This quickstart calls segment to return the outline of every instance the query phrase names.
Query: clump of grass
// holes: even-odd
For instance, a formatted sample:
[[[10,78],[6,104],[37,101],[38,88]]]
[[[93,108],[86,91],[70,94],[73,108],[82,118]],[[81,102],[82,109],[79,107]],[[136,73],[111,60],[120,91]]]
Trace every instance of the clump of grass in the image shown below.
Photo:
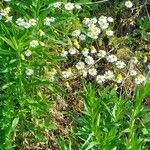
[[[71,135],[69,139],[65,141],[61,139],[57,140],[60,146],[60,149],[65,150],[77,149],[84,150],[94,150],[109,149],[107,150],[116,149],[127,150],[139,149],[137,150],[144,149],[149,149],[150,140],[149,139],[150,128],[149,127],[149,120],[146,119],[150,113],[150,109],[143,106],[143,101],[146,96],[150,94],[149,91],[150,84],[148,83],[145,84],[144,87],[137,87],[135,96],[133,102],[124,94],[119,97],[115,89],[108,87],[104,89],[98,89],[94,84],[90,84],[84,83],[84,93],[82,95],[84,102],[84,109],[81,115],[71,114],[76,123],[75,127],[71,131]]]

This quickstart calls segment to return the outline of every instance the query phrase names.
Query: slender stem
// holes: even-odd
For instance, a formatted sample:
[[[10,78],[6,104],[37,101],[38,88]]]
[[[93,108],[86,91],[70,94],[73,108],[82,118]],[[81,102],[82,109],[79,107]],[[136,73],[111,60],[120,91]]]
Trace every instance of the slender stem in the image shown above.
[[[84,5],[89,5],[102,3],[110,0],[101,0],[103,1],[91,2],[83,3],[79,3],[77,4]]]

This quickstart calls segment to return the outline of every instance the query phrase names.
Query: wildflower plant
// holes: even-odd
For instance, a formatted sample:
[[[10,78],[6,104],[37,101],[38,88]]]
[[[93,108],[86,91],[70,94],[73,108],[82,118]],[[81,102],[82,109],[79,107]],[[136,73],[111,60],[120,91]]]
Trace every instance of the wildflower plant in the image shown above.
[[[79,128],[74,131],[75,143],[66,146],[63,140],[59,137],[58,144],[65,145],[64,149],[71,148],[75,149],[76,145],[80,149],[116,149],[121,147],[131,149],[139,149],[147,146],[147,142],[138,140],[139,133],[135,134],[139,129],[135,123],[139,121],[144,121],[138,116],[142,110],[143,112],[142,101],[148,93],[149,82],[148,78],[149,66],[149,46],[148,42],[149,36],[149,28],[147,18],[143,20],[135,20],[140,15],[134,12],[142,11],[143,6],[147,10],[146,4],[140,6],[140,1],[136,5],[135,1],[117,1],[113,10],[107,11],[114,3],[107,0],[93,2],[89,0],[81,1],[69,1],[64,0],[60,1],[50,0],[2,0],[0,3],[0,82],[0,96],[1,100],[0,105],[0,116],[2,120],[0,124],[0,149],[8,150],[13,148],[20,149],[29,149],[28,145],[32,144],[45,146],[44,149],[49,149],[48,145],[50,140],[49,135],[53,135],[57,130],[57,124],[53,120],[52,115],[54,115],[54,103],[67,97],[65,92],[73,89],[75,92],[74,86],[80,80],[79,89],[83,79],[90,84],[78,90],[80,92],[84,89],[86,93],[83,97],[85,114],[81,116]],[[135,104],[131,104],[130,101],[126,103],[122,95],[120,98],[115,90],[118,90],[119,94],[123,94],[122,89],[127,90],[126,94],[128,94],[127,85],[130,85],[130,89],[134,94],[130,94],[129,97],[133,96],[135,99]],[[125,27],[127,22],[130,24],[129,28],[130,33],[123,33],[119,34],[119,30]],[[148,130],[143,122],[140,122],[140,126],[147,134]],[[131,31],[133,25],[137,25],[138,29]],[[102,93],[98,90],[109,86]],[[136,85],[141,90],[135,92]],[[141,133],[140,138],[145,138],[146,136]],[[94,83],[97,88],[90,86]],[[147,46],[141,48],[141,44]],[[113,91],[109,89],[116,87]],[[133,40],[140,37],[137,41]],[[78,99],[78,95],[77,97],[72,99]],[[141,88],[144,84],[144,89]],[[76,95],[77,92],[71,95]],[[124,119],[128,120],[125,123]],[[109,91],[111,92],[109,98]],[[127,109],[125,112],[121,111]]]

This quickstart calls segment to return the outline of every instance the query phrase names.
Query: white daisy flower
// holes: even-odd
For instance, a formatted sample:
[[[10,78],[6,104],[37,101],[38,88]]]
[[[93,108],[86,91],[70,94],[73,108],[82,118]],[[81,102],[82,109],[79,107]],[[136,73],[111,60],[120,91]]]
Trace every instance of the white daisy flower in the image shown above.
[[[107,17],[105,16],[100,16],[98,20],[100,20],[97,22],[102,23],[107,23]]]
[[[56,18],[54,17],[50,17],[50,22],[55,22]]]
[[[105,22],[99,22],[100,28],[103,29],[103,30],[108,28],[109,27],[109,23]]]
[[[30,47],[37,47],[39,44],[40,43],[36,40],[34,40],[30,42]]]
[[[96,25],[92,23],[89,23],[88,26],[88,30],[91,31],[96,27]]]
[[[83,77],[87,77],[87,71],[84,69],[83,68],[80,72],[80,73]]]
[[[19,26],[23,26],[25,22],[26,21],[22,18],[18,18],[16,21],[16,24]]]
[[[0,14],[2,16],[8,16],[9,13],[11,9],[9,8],[11,7],[6,7],[5,9],[1,9]]]
[[[82,8],[80,4],[75,4],[75,8],[79,10],[82,9]]]
[[[93,18],[89,21],[93,24],[96,24],[97,22],[97,18]]]
[[[25,73],[26,73],[27,76],[32,76],[34,72],[34,70],[32,69],[27,69]]]
[[[94,68],[90,68],[88,71],[88,73],[92,76],[96,76],[97,74],[97,70]]]
[[[130,70],[130,75],[132,76],[136,76],[137,75],[137,71],[135,70]]]
[[[109,71],[106,71],[104,75],[105,79],[112,80],[114,77],[114,73],[112,71],[108,70]]]
[[[98,57],[103,58],[106,56],[106,51],[102,50],[99,50],[99,52],[97,54]]]
[[[44,25],[49,26],[51,26],[49,25],[57,19],[53,17],[50,17],[52,18],[47,17],[44,19]]]
[[[146,77],[145,77],[141,74],[139,75],[135,78],[135,83],[137,84],[141,84],[146,81]]]
[[[69,2],[65,4],[65,9],[70,11],[74,9],[74,4],[70,2]]]
[[[82,33],[81,32],[80,30],[76,30],[72,32],[72,36],[76,37],[80,37],[78,36]]]
[[[81,40],[85,40],[86,38],[87,37],[83,34],[80,34],[79,39]]]
[[[114,23],[114,19],[111,17],[107,17],[108,22],[112,23],[113,21]]]
[[[117,61],[117,57],[114,55],[108,55],[106,58],[107,61],[111,63],[116,62]]]
[[[86,26],[87,25],[90,23],[90,18],[84,18],[83,22]]]
[[[89,31],[96,35],[99,35],[101,33],[101,29],[97,27],[93,27],[89,28]]]
[[[44,36],[45,35],[45,31],[44,33],[40,28],[39,31],[38,31],[40,36]]]
[[[30,51],[29,49],[25,51],[24,54],[26,57],[30,57],[32,53],[31,50]]]
[[[94,61],[93,57],[89,56],[88,55],[85,59],[85,62],[89,65],[93,65],[94,63]]]
[[[62,77],[67,79],[68,78],[72,76],[72,72],[71,68],[69,68],[65,71],[62,71]]]
[[[63,57],[67,57],[68,53],[68,51],[62,50],[61,55]]]
[[[77,53],[77,49],[74,47],[70,47],[68,51],[71,55],[73,55]]]
[[[107,36],[113,36],[114,35],[114,31],[110,30],[107,30],[106,33]]]
[[[54,4],[53,2],[53,7],[56,8],[60,8],[62,4],[61,2],[55,2]]]
[[[31,19],[30,18],[29,23],[31,26],[35,26],[37,22],[37,20],[35,19]]]
[[[104,82],[105,82],[105,77],[102,75],[97,75],[96,80],[98,84],[100,84]]]
[[[117,61],[115,64],[118,69],[122,69],[127,65],[122,61]]]
[[[98,39],[98,35],[92,32],[88,32],[87,35],[89,37],[93,39]]]
[[[80,52],[84,55],[83,56],[87,57],[85,56],[88,56],[89,52],[89,49],[85,48]]]
[[[125,5],[127,8],[132,8],[133,7],[133,3],[131,1],[127,1],[126,0]]]
[[[8,22],[12,21],[13,16],[6,16],[6,21],[4,22]]]
[[[24,22],[22,26],[27,29],[31,27],[31,26],[28,22]]]
[[[80,70],[85,68],[85,63],[80,61],[80,62],[77,63],[76,66],[77,69]]]

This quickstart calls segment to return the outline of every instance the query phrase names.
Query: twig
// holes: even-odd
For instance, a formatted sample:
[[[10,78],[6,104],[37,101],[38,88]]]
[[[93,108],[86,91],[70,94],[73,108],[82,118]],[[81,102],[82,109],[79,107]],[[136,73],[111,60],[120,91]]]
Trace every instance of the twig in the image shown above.
[[[101,1],[93,2],[81,3],[76,3],[82,5],[88,5],[97,4],[108,1],[110,0],[103,0]]]
[[[144,2],[144,6],[149,20],[150,22],[150,15],[147,8],[146,4]]]

